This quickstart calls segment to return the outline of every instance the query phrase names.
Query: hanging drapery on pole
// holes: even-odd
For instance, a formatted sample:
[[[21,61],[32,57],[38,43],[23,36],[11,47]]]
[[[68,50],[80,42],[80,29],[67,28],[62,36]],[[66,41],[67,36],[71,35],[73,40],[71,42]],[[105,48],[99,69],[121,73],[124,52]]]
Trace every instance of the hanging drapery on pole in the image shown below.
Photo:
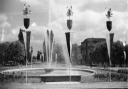
[[[108,32],[106,40],[108,53],[109,59],[110,59],[110,37]],[[109,60],[109,61],[110,61],[111,60]]]
[[[112,21],[106,21],[107,28],[109,32],[111,31],[112,27]]]
[[[27,30],[30,24],[30,18],[24,18],[24,26]]]
[[[68,19],[70,20],[67,20],[67,26],[70,31],[72,27],[72,20]]]
[[[65,32],[66,38],[67,47],[69,56],[70,58],[70,32],[67,32],[66,34]]]
[[[30,62],[30,43],[31,31],[26,31],[26,50],[27,54],[27,58]]]

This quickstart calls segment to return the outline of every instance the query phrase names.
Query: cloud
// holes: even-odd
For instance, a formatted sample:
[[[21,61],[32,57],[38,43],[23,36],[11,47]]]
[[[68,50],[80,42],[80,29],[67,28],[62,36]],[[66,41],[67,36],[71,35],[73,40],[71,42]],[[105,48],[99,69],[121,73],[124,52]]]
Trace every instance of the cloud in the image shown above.
[[[2,14],[0,14],[0,22],[6,21],[7,19],[6,15]]]
[[[24,3],[25,2],[29,3],[31,5],[36,5],[36,6],[41,4],[39,0],[19,0]]]
[[[80,44],[84,39],[91,37],[105,38],[108,32],[106,28],[106,21],[105,12],[105,8],[107,5],[111,7],[112,5],[112,9],[115,10],[117,10],[112,13],[114,14],[112,18],[113,23],[113,27],[112,31],[115,33],[115,37],[114,40],[125,40],[128,27],[127,25],[128,21],[128,14],[125,10],[124,12],[124,6],[123,6],[125,2],[121,2],[121,0],[72,0],[71,5],[72,3],[73,9],[73,25],[71,35],[72,43],[76,43]],[[36,50],[40,49],[42,47],[42,43],[46,35],[46,31],[48,28],[53,30],[55,37],[56,42],[61,43],[59,44],[65,45],[66,40],[65,39],[65,32],[68,31],[66,24],[66,20],[67,18],[66,14],[67,10],[67,6],[69,5],[69,2],[64,0],[51,0],[50,8],[49,5],[49,0],[27,0],[29,2],[27,3],[31,5],[32,12],[31,17],[31,21],[33,21],[30,27],[30,29],[32,32],[31,38],[32,40],[31,41]],[[7,38],[7,40],[13,40],[17,39],[17,35],[19,31],[19,27],[20,29],[21,27],[14,19],[11,24],[14,23],[14,27],[9,30],[8,31],[6,35],[8,35]],[[0,15],[0,26],[9,27],[10,23],[9,24],[8,19],[6,15]],[[51,17],[51,23],[50,21],[51,26],[49,27],[47,23],[49,23],[47,21],[49,20],[49,16]],[[49,11],[48,10],[52,11],[51,12],[51,14],[48,16]],[[18,16],[17,19],[18,23],[19,22],[18,19],[22,17]],[[21,3],[22,1],[22,3],[26,0],[20,0]]]
[[[33,27],[36,27],[37,26],[36,22],[34,22],[30,25]]]
[[[126,1],[121,2],[120,0],[113,0],[115,1],[107,0],[81,0],[83,1],[74,0],[72,1],[73,10],[74,14],[73,15],[73,26],[72,31],[73,29],[72,36],[73,43],[79,43],[85,39],[85,38],[92,37],[105,38],[108,32],[106,26],[106,19],[107,21],[105,14],[105,5],[110,4],[115,11],[113,12],[114,14],[112,21],[113,19],[113,27],[112,32],[116,33],[115,34],[115,36],[114,40],[123,40],[125,38],[128,27],[127,25],[128,21],[128,15],[124,10],[126,9],[123,7],[119,7],[122,6],[124,3],[124,6]],[[52,4],[53,10],[52,9],[53,22],[57,24],[55,25],[59,27],[57,28],[56,27],[56,31],[58,29],[58,30],[62,29],[63,33],[64,33],[67,28],[66,25],[66,3],[64,1],[54,0],[53,0]],[[81,11],[81,6],[85,6],[83,7],[87,9],[85,9]],[[113,4],[116,3],[117,1],[117,5],[115,5]],[[99,10],[103,10],[101,11],[99,13]],[[97,8],[98,10],[95,9]],[[114,3],[112,3],[113,1]],[[57,31],[56,32],[57,34]]]
[[[103,22],[104,22],[106,21],[102,18],[105,18],[105,13],[100,13],[90,10],[86,10],[85,12],[79,13],[79,11],[77,10],[73,12],[78,14],[74,14],[73,19],[72,36],[73,34],[72,39],[73,43],[79,43],[85,39],[87,37],[97,37],[97,33],[99,37],[100,34],[101,37],[105,34],[101,35],[101,33],[106,33],[104,32],[108,30],[104,30],[103,32],[103,29],[105,29]],[[68,31],[66,24],[66,20],[65,17],[60,16],[62,17],[58,18],[55,21],[51,22],[55,24],[52,27],[54,31],[56,28],[56,32],[58,35],[61,31],[63,35],[66,32],[64,31]],[[64,38],[63,38],[64,41],[66,39]],[[62,39],[62,37],[58,37],[60,38]],[[99,30],[102,29],[102,31]],[[62,36],[61,34],[60,36]]]
[[[114,14],[112,21],[113,19],[113,29],[112,30],[115,34],[115,40],[127,41],[125,40],[127,40],[128,30],[127,32],[128,28],[128,24],[127,26],[128,20],[128,13],[126,12],[120,12],[116,11],[112,13]]]
[[[111,1],[109,0],[92,0],[92,2],[97,3],[105,3]]]
[[[105,12],[101,13],[102,12],[96,12],[92,10],[93,11],[89,10],[86,10],[86,11],[80,14],[79,15],[79,16],[74,17],[77,18],[74,23],[74,25],[75,25],[73,30],[75,30],[74,36],[74,40],[73,41],[77,43],[78,43],[85,39],[86,38],[90,37],[105,38],[108,32],[106,26],[106,20],[107,20],[105,16]],[[126,40],[126,36],[128,35],[128,24],[127,26],[128,20],[128,14],[127,12],[123,12],[115,11],[113,13],[112,22],[113,20],[112,32],[116,33],[115,34],[114,38],[115,42],[116,40],[120,40],[122,41]]]
[[[85,39],[89,37],[105,38],[108,32],[106,26],[106,19],[107,21],[105,14],[107,12],[99,12],[89,9],[86,10],[82,12],[77,9],[79,8],[76,8],[72,11],[74,11],[73,20],[73,26],[72,31],[73,29],[72,35],[72,39],[73,43],[78,43],[79,45],[81,41],[82,42]],[[126,33],[128,28],[127,24],[128,22],[127,18],[128,20],[128,14],[127,12],[113,11],[113,15],[114,14],[112,18],[113,23],[113,27],[112,32],[116,33],[115,34],[114,38],[115,42],[117,40],[124,40],[124,37],[126,40],[126,36],[125,32]],[[66,29],[67,29],[66,24],[66,19],[63,12],[62,13],[58,15],[59,14],[53,14],[56,16],[54,21],[53,22],[57,24],[54,24],[53,28],[54,30],[54,26],[59,27],[57,28],[56,29],[56,30],[60,30],[60,28],[63,32],[63,35]],[[54,12],[55,13],[57,13],[56,9]],[[58,12],[60,11],[57,12],[59,13],[62,11]],[[56,32],[57,34],[57,31]]]

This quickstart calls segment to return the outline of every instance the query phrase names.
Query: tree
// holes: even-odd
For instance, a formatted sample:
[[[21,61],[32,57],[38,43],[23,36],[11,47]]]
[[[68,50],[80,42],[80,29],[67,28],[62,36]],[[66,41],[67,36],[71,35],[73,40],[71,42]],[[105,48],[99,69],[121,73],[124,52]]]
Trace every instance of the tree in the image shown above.
[[[11,61],[12,61],[19,64],[24,64],[25,62],[25,49],[23,44],[19,41],[14,41],[16,42],[12,42],[9,46],[6,51],[6,62]]]
[[[106,42],[101,42],[103,43],[97,43],[97,44],[94,51],[92,52],[91,53],[91,58],[93,63],[96,64],[100,64],[100,63],[104,64],[104,63],[108,64],[109,62],[107,50],[107,46]]]
[[[106,42],[101,42],[103,43],[98,43],[96,46],[94,52],[93,50],[91,54],[93,54],[91,56],[92,62],[97,64],[102,63],[103,64],[104,63],[108,64],[109,63],[109,59],[108,55]],[[123,51],[124,51],[123,43],[120,41],[116,41],[118,42],[114,42],[112,45],[111,60],[113,66],[118,65],[122,66],[124,63],[124,55]]]
[[[116,41],[118,42],[114,42],[112,48],[112,56],[111,60],[113,65],[115,66],[116,64],[122,66],[124,63],[124,55],[123,51],[124,51],[123,43],[120,41]]]
[[[126,58],[125,62],[128,67],[128,44],[125,46]]]
[[[4,64],[6,55],[6,51],[10,44],[9,42],[3,42],[5,43],[0,43],[0,64]]]

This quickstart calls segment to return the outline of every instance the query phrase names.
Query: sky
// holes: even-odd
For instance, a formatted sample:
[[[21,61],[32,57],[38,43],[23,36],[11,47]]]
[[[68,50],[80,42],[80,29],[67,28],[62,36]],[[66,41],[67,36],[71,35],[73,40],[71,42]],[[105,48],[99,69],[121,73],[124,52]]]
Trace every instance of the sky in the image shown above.
[[[42,44],[45,38],[47,29],[52,29],[54,33],[55,41],[56,42],[61,44],[64,45],[66,44],[65,36],[65,32],[69,31],[68,30],[66,25],[67,15],[66,17],[67,6],[73,5],[72,6],[73,14],[72,18],[73,22],[73,26],[71,30],[71,39],[72,43],[82,44],[80,43],[85,40],[84,39],[92,37],[101,38],[106,38],[108,32],[106,27],[106,23],[107,19],[105,15],[108,9],[108,8],[112,8],[112,11],[113,15],[111,19],[113,22],[112,32],[115,33],[114,40],[115,41],[119,40],[125,42],[123,41],[127,41],[128,27],[128,0],[26,0],[27,3],[31,6],[30,8],[32,12],[30,16],[31,21],[29,29],[32,33],[31,38],[31,44],[35,50],[41,50],[42,48]],[[20,28],[24,29],[23,22],[23,17],[24,19],[23,12],[22,13],[24,6],[25,0],[0,0],[0,39],[2,42],[5,41],[13,41],[17,40],[17,36]]]

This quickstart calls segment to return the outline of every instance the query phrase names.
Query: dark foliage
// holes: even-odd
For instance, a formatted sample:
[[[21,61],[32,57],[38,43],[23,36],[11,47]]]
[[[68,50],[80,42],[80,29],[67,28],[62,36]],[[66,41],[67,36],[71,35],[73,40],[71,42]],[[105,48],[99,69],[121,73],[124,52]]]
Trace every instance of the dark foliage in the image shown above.
[[[25,62],[25,52],[24,45],[19,41],[14,41],[16,42],[8,43],[8,42],[0,44],[0,49],[1,47],[0,53],[1,57],[0,61],[2,61],[0,63],[4,65],[8,64],[9,62],[13,62],[14,65],[19,64],[24,64]]]
[[[101,42],[103,43],[98,43],[95,48],[96,49],[92,52],[91,59],[92,57],[92,62],[95,64],[107,64],[108,66],[109,60],[107,48],[106,42]],[[112,44],[112,46],[111,58],[112,66],[120,65],[119,66],[125,65],[124,64],[124,50],[123,43],[119,41],[115,42]]]
[[[107,49],[107,44],[104,42],[100,43],[97,43],[97,44],[94,51],[91,53],[91,58],[93,63],[96,64],[105,64],[103,63],[108,64],[109,63],[109,59]]]

